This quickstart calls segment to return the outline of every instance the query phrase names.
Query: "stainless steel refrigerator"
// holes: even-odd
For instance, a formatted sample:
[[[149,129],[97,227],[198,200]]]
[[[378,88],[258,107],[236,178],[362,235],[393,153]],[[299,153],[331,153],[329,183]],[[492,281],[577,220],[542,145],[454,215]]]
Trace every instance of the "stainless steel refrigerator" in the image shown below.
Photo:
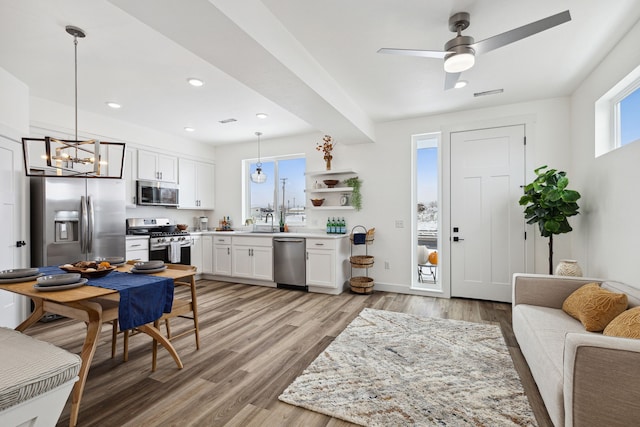
[[[98,257],[125,257],[125,180],[117,179],[91,178],[60,178],[30,177],[31,219],[31,265],[35,267],[42,266],[59,265],[85,260],[93,260]]]

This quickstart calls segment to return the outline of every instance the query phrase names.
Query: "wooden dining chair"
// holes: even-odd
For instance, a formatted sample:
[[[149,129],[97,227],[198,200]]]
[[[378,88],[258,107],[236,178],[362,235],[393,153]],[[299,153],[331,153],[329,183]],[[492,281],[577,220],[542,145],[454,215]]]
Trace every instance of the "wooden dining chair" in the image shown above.
[[[190,298],[174,297],[171,313],[165,313],[158,319],[154,322],[154,326],[159,329],[161,322],[164,322],[167,333],[167,339],[170,341],[192,333],[195,335],[196,349],[200,348],[198,313],[197,306],[197,296],[195,278],[195,274],[190,276],[189,281],[183,280],[174,280],[174,286],[189,286]],[[170,324],[170,320],[177,317],[186,318],[193,320],[193,327],[181,330],[176,334],[172,333]],[[168,269],[174,269],[196,272],[196,267],[190,265],[174,264],[165,264]],[[130,330],[123,331],[124,337],[123,361],[128,361],[128,341],[131,334]],[[157,347],[158,343],[155,339],[153,342],[152,371],[156,371],[157,353]],[[113,325],[112,348],[112,357],[114,357],[117,337],[117,322]]]
[[[199,328],[195,274],[189,277],[189,281],[178,280],[174,281],[174,286],[188,286],[190,289],[190,299],[178,298],[174,298],[172,309],[170,313],[166,313],[154,322],[154,325],[157,329],[163,320],[167,333],[167,339],[170,341],[192,333],[195,335],[196,349],[200,349]],[[170,325],[170,320],[177,317],[191,319],[193,322],[193,327],[181,330],[178,334],[173,334]],[[196,267],[190,265],[176,264],[166,264],[168,269],[174,269],[196,272]],[[152,372],[156,370],[157,352],[158,341],[154,340],[153,345]]]

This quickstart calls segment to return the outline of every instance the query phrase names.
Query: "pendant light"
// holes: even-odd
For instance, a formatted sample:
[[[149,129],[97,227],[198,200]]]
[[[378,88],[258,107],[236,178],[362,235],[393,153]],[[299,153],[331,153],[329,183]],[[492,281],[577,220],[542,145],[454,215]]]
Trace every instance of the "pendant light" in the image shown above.
[[[22,138],[27,175],[60,177],[71,176],[94,178],[122,178],[125,150],[125,144],[116,142],[102,142],[96,139],[78,140],[78,39],[87,37],[85,32],[80,28],[68,24],[65,28],[65,32],[73,37],[74,51],[74,140],[60,139],[47,136],[43,139],[31,138]],[[102,152],[108,153],[103,159]]]
[[[256,171],[250,175],[251,181],[258,184],[265,182],[267,178],[266,174],[262,172],[262,164],[260,160],[260,138],[262,134],[261,132],[255,132],[255,134],[258,138],[258,161],[256,165]]]

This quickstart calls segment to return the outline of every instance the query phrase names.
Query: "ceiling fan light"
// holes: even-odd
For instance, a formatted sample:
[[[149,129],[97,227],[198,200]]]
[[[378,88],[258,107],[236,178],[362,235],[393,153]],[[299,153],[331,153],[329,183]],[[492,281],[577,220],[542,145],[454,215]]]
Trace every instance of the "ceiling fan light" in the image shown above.
[[[454,84],[454,88],[457,89],[463,88],[467,86],[468,82],[465,80],[459,80]]]
[[[444,62],[444,70],[448,73],[459,73],[467,70],[473,67],[475,63],[475,58],[474,54],[470,53],[458,53],[456,54],[452,54],[447,57]]]

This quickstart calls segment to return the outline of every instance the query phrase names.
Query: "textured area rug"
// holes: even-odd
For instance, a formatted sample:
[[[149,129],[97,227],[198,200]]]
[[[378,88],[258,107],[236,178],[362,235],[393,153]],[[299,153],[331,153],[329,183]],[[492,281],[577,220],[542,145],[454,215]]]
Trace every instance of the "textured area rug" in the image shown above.
[[[435,318],[427,318],[387,311],[364,309],[329,346],[278,398],[282,401],[354,423],[367,426],[528,426],[537,425],[501,333],[499,326]]]

